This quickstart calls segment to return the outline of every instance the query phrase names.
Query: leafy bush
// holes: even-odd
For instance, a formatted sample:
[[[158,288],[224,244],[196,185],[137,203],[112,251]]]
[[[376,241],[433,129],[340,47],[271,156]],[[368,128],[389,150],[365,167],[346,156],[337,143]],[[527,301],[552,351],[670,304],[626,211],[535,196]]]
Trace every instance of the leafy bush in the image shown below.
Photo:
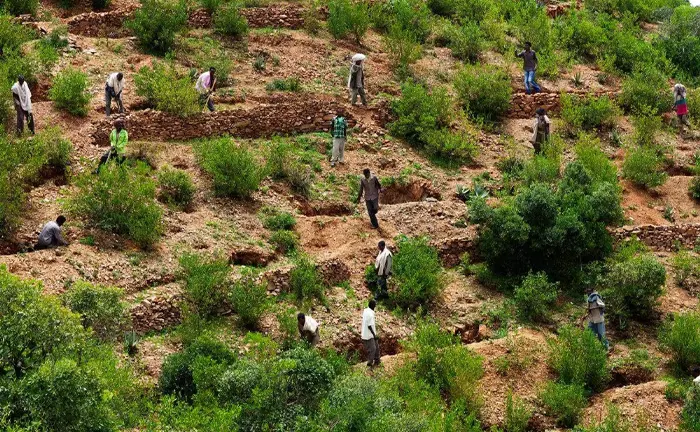
[[[16,16],[24,14],[30,14],[34,15],[36,13],[39,2],[39,0],[4,0],[1,4],[3,5],[5,10],[10,14]]]
[[[584,386],[590,390],[601,390],[610,375],[607,366],[607,353],[605,348],[591,331],[578,329],[570,326],[566,326],[560,329],[558,337],[550,341],[550,352],[548,360],[548,364],[555,370],[559,377],[559,382],[563,384],[571,384]]]
[[[614,68],[623,73],[632,73],[636,68],[653,67],[665,67],[664,62],[665,58],[663,54],[656,49],[653,45],[638,37],[632,30],[626,29],[621,29],[614,24],[614,28],[609,33],[609,42],[606,48],[606,54],[605,63],[611,63]]]
[[[578,423],[582,410],[586,407],[587,403],[584,387],[578,384],[561,384],[553,382],[548,382],[538,396],[546,408],[548,414],[554,417],[558,425],[569,428],[573,427]]]
[[[512,394],[512,391],[509,390],[506,398],[506,406],[504,428],[506,432],[524,432],[528,430],[528,425],[532,416],[533,412],[522,399]]]
[[[607,96],[596,97],[591,94],[583,98],[573,95],[563,94],[561,98],[561,116],[568,128],[573,131],[580,129],[589,131],[595,129],[609,128],[615,125],[619,112],[613,101]]]
[[[185,28],[188,19],[187,8],[185,1],[153,0],[141,0],[141,7],[137,9],[132,19],[126,22],[125,26],[135,34],[141,46],[145,49],[159,55],[164,55],[172,49],[176,34]]]
[[[126,322],[126,304],[122,302],[123,290],[115,287],[96,286],[84,281],[76,281],[62,297],[63,304],[74,312],[80,314],[82,323],[85,328],[91,328],[101,340],[116,340],[121,334],[122,328]]]
[[[22,44],[28,41],[32,38],[30,32],[23,26],[15,22],[14,17],[0,12],[0,47],[5,54],[18,51],[21,48]],[[14,14],[11,9],[7,12]],[[17,77],[9,77],[13,79]]]
[[[256,328],[262,315],[266,312],[270,304],[267,294],[267,285],[264,283],[257,283],[253,274],[245,274],[243,278],[235,283],[231,289],[230,298],[231,305],[244,326],[248,328]]]
[[[328,4],[328,17],[327,21],[329,33],[336,39],[341,39],[351,34],[357,43],[360,43],[369,26],[369,9],[367,3],[363,2],[353,2],[349,0],[330,0]]]
[[[556,301],[558,293],[557,284],[548,282],[546,273],[541,272],[534,274],[528,274],[520,285],[514,290],[514,300],[519,313],[523,319],[543,322],[549,319],[551,309]]]
[[[257,161],[253,151],[244,146],[238,145],[228,138],[220,138],[202,142],[195,147],[197,158],[204,171],[212,177],[214,192],[220,196],[236,198],[244,198],[249,196],[258,189],[260,183],[265,176],[265,170]]]
[[[474,22],[468,22],[460,27],[450,23],[443,28],[443,33],[439,36],[447,41],[446,46],[450,48],[453,56],[461,60],[473,63],[477,61],[485,46],[485,42],[483,33],[479,25]]]
[[[666,322],[661,331],[660,336],[660,340],[663,347],[670,351],[675,365],[679,370],[686,373],[694,367],[700,366],[700,315],[696,312],[688,312],[675,315],[673,320]]]
[[[662,36],[661,43],[668,58],[683,72],[692,78],[700,75],[700,33],[697,28],[696,23],[698,19],[698,10],[688,4],[674,8],[670,19],[666,20],[662,28]]]
[[[599,56],[603,50],[607,41],[607,33],[605,29],[596,22],[593,15],[585,10],[583,11],[571,11],[554,22],[558,44],[575,57],[581,60],[592,60]]]
[[[673,258],[672,266],[674,271],[674,279],[679,286],[685,288],[695,287],[700,280],[700,257],[683,250],[677,253]]]
[[[640,146],[652,146],[655,142],[656,133],[662,128],[662,117],[654,114],[651,108],[646,107],[639,110],[638,115],[634,116],[632,120],[635,128],[635,130],[633,138],[635,143]]]
[[[623,165],[623,176],[631,181],[635,184],[648,189],[652,189],[665,183],[668,176],[664,170],[664,160],[657,150],[650,147],[645,146],[632,149],[625,159]]]
[[[236,38],[241,38],[248,33],[248,23],[246,18],[240,14],[239,7],[235,4],[231,3],[223,6],[216,11],[213,15],[213,22],[214,28],[217,33]]]
[[[424,86],[411,82],[405,82],[402,86],[401,97],[396,99],[392,102],[392,109],[397,119],[388,126],[393,135],[404,138],[411,144],[422,146],[426,141],[424,135],[429,132],[448,127],[454,117],[453,103],[445,88],[439,87],[430,91]]]
[[[222,4],[225,0],[199,0],[199,2],[203,8],[207,10],[210,14],[214,14]]]
[[[158,197],[161,202],[183,208],[189,208],[192,204],[196,192],[196,188],[187,172],[182,170],[166,167],[158,173],[158,180],[159,192]]]
[[[226,299],[230,287],[229,276],[231,270],[227,260],[222,258],[202,256],[187,252],[180,257],[179,262],[181,269],[181,276],[185,282],[185,296],[189,305],[196,314],[205,318],[214,316]]]
[[[420,59],[422,55],[422,47],[412,32],[408,30],[404,30],[397,26],[393,26],[384,38],[384,46],[385,50],[388,54],[392,68],[398,79],[403,80],[412,76],[411,65]]]
[[[460,71],[455,79],[454,85],[459,97],[460,102],[471,116],[489,121],[494,121],[501,117],[509,108],[512,90],[509,75],[502,69],[492,66],[485,67],[480,65],[478,66],[467,66]]]
[[[142,247],[151,246],[158,240],[162,232],[162,212],[155,201],[155,182],[145,174],[149,171],[140,161],[135,167],[110,163],[102,167],[97,176],[87,173],[80,175],[76,181],[77,189],[69,201],[69,208],[75,214],[86,218],[93,224],[103,229],[127,236]]]
[[[266,85],[266,90],[269,91],[296,92],[300,92],[302,89],[300,80],[296,77],[291,77],[284,79],[276,79],[272,81]]]
[[[62,109],[74,115],[81,116],[87,115],[89,103],[91,99],[87,74],[72,68],[68,68],[60,71],[54,79],[53,84],[49,91],[49,98],[53,101],[57,108]]]
[[[424,1],[416,0],[397,0],[390,2],[385,2],[375,3],[372,7],[371,12],[371,16],[374,26],[379,30],[387,33],[402,34],[408,37],[417,44],[424,43],[430,34],[432,17],[429,9]]]
[[[689,185],[689,192],[692,197],[696,200],[700,200],[700,176],[694,176]]]
[[[319,398],[325,395],[330,389],[335,378],[333,369],[321,356],[318,350],[302,347],[298,347],[284,353],[281,358],[290,362],[285,366],[284,373],[287,381],[288,401],[307,407],[312,407],[318,402]]]
[[[673,105],[673,100],[672,93],[669,89],[667,77],[655,68],[651,67],[646,67],[634,71],[622,84],[622,90],[618,100],[620,105],[628,112],[639,114],[643,113],[650,108],[653,110],[648,115],[657,115],[670,109]]]
[[[689,391],[686,398],[683,410],[681,414],[681,421],[680,430],[690,432],[700,430],[700,386],[694,384]]]
[[[292,231],[284,230],[279,230],[274,232],[270,238],[270,243],[276,246],[276,250],[284,254],[296,251],[298,248],[299,239],[297,234]]]
[[[659,298],[663,292],[666,280],[666,274],[665,267],[654,256],[646,254],[633,257],[627,260],[613,265],[607,277],[606,284],[609,288],[602,293],[609,303],[611,313],[622,321],[632,318],[645,320],[651,316]]]
[[[418,305],[423,305],[435,299],[442,289],[442,268],[435,248],[429,245],[428,240],[423,237],[414,238],[402,237],[397,244],[398,252],[394,255],[393,270],[394,275],[392,281],[397,288],[390,293],[391,301],[402,307],[414,307]]]
[[[459,165],[468,163],[473,161],[479,152],[478,139],[470,134],[463,132],[454,132],[444,129],[427,132],[424,136],[426,142],[425,149],[428,154],[436,158],[449,164],[453,163]]]
[[[290,290],[296,297],[299,302],[305,302],[316,298],[325,303],[325,285],[318,271],[315,263],[307,257],[303,256],[297,259],[295,266],[290,273],[289,286]]]
[[[178,74],[173,63],[166,63],[154,61],[151,69],[147,66],[142,67],[134,77],[137,95],[144,97],[152,108],[162,111],[183,116],[194,114],[200,112],[199,97],[188,76]]]
[[[274,208],[269,208],[263,210],[263,226],[267,229],[274,231],[285,230],[292,230],[296,224],[296,220],[294,216],[288,212],[280,211]]]

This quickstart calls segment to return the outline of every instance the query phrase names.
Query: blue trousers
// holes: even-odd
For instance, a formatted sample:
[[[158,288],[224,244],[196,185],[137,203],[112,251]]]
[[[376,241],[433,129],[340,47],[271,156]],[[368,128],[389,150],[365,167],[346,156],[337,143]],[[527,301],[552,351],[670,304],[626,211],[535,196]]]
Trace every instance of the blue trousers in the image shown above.
[[[539,86],[535,80],[535,71],[525,71],[524,76],[524,82],[527,95],[533,92],[540,92],[541,90]]]
[[[609,349],[609,344],[607,339],[605,335],[605,326],[604,321],[600,323],[589,323],[589,328],[598,338],[602,342],[606,349]]]

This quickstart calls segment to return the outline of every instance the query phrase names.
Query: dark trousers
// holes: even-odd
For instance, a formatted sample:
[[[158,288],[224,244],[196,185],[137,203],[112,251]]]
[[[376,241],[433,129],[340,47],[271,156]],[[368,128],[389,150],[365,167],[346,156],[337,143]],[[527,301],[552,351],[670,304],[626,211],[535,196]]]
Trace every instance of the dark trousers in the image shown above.
[[[359,88],[355,88],[351,90],[351,101],[352,105],[356,104],[358,93],[360,97],[363,105],[366,106],[367,104],[366,95],[364,90],[365,89],[361,87]]]
[[[377,339],[373,338],[368,340],[363,340],[363,344],[368,354],[368,358],[367,365],[372,366],[380,363],[380,351]]]
[[[215,110],[214,104],[213,102],[213,98],[208,95],[200,95],[199,100],[201,105],[206,105],[210,112],[214,112]]]
[[[124,108],[121,96],[112,96],[112,92],[109,90],[109,86],[105,90],[105,103],[106,107],[105,108],[106,116],[111,116],[111,105],[113,97],[117,102],[119,109],[119,113],[124,113]]]
[[[16,127],[18,136],[22,134],[24,130],[25,117],[27,122],[27,127],[33,135],[35,133],[33,115],[22,109],[19,105],[15,104],[15,108],[17,113],[17,123]]]
[[[100,168],[104,165],[110,160],[115,160],[120,164],[124,162],[125,161],[125,157],[117,155],[116,151],[112,150],[105,152],[101,158],[97,169],[97,172],[99,172]]]
[[[388,297],[387,280],[387,276],[385,276],[379,275],[377,279],[377,289],[376,298],[379,299],[386,298]]]
[[[376,215],[379,210],[379,199],[377,198],[372,200],[366,200],[366,204],[368,213],[371,223],[374,228],[379,228],[378,221]]]

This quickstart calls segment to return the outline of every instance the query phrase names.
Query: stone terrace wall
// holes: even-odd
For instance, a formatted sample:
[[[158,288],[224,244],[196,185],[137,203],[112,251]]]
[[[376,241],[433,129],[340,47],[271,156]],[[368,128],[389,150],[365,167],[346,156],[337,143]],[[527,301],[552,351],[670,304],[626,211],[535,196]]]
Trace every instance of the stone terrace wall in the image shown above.
[[[271,27],[282,28],[297,29],[302,27],[304,23],[303,8],[295,5],[274,5],[269,7],[247,8],[240,9],[241,14],[246,18],[250,27],[255,28]],[[204,9],[197,9],[190,14],[189,19],[189,26],[196,28],[209,28],[212,24],[212,16]]]
[[[133,306],[130,311],[133,327],[136,332],[142,334],[151,331],[160,331],[178,324],[181,322],[181,311],[180,306],[181,298],[181,294],[171,294],[166,296],[152,296]]]
[[[229,110],[194,115],[183,117],[152,110],[136,111],[124,116],[125,126],[132,140],[184,141],[198,138],[227,135],[243,138],[253,138],[327,131],[331,120],[341,105],[333,100],[304,100],[305,94],[292,100],[286,100],[279,98],[277,102],[250,109]],[[105,119],[94,124],[92,136],[93,144],[100,145],[108,145],[108,136],[112,128],[112,121]],[[349,127],[355,124],[354,119],[346,111]]]
[[[530,118],[534,117],[536,109],[540,107],[544,108],[550,113],[556,113],[560,111],[561,107],[560,101],[561,93],[544,92],[530,95],[522,92],[512,94],[508,116],[510,118],[517,119]],[[599,92],[594,93],[596,97],[600,97],[606,95],[613,98],[617,96],[617,92]],[[576,94],[580,96],[586,96],[586,92],[579,91],[577,92],[569,92],[569,94]]]
[[[90,37],[112,37],[110,38],[124,37],[129,35],[129,30],[123,27],[124,22],[133,15],[137,7],[130,7],[114,11],[104,12],[92,12],[80,14],[68,19],[67,24],[69,33]]]
[[[636,237],[641,241],[652,249],[664,251],[674,251],[679,245],[686,248],[694,248],[700,237],[700,224],[680,224],[663,226],[650,225],[630,226],[618,228],[611,230],[611,234],[616,241],[624,241]]]

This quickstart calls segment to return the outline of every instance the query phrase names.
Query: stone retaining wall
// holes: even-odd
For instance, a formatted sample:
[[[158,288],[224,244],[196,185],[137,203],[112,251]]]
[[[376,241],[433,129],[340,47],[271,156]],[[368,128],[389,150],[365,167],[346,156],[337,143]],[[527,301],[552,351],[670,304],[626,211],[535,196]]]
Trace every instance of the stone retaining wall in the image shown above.
[[[515,119],[521,119],[534,117],[536,109],[542,107],[550,113],[556,113],[560,111],[561,107],[560,101],[561,95],[560,93],[545,92],[529,95],[523,92],[513,93],[511,98],[509,111],[507,117]],[[599,92],[593,93],[596,97],[607,96],[613,98],[617,96],[617,92]],[[567,94],[575,94],[581,96],[585,96],[588,92],[578,91],[580,92],[570,92]]]
[[[625,241],[635,237],[654,250],[665,251],[674,251],[680,246],[686,248],[694,248],[700,238],[700,224],[680,224],[676,225],[659,226],[651,225],[629,226],[612,229],[611,234],[616,241]]]
[[[228,135],[243,138],[256,138],[283,135],[328,131],[331,119],[339,109],[344,110],[339,103],[331,99],[306,99],[302,96],[289,100],[282,95],[278,98],[272,97],[267,104],[255,108],[220,111],[212,113],[202,113],[183,117],[152,110],[136,111],[122,117],[132,140],[184,141],[198,138]],[[92,140],[95,145],[108,145],[108,136],[112,128],[112,122],[120,116],[115,115],[111,120],[103,119],[93,124]],[[344,112],[350,126],[357,124],[349,113]]]
[[[154,296],[146,299],[131,308],[130,313],[134,329],[137,333],[142,334],[152,331],[160,331],[181,323],[181,308],[180,310],[181,295],[172,294],[167,296]]]
[[[246,8],[240,9],[240,13],[247,19],[249,27],[254,28],[262,28],[267,27],[297,29],[303,27],[304,21],[303,13],[304,9],[296,5],[273,5],[268,7]],[[188,22],[190,27],[197,28],[209,28],[212,24],[212,16],[206,9],[197,9],[190,14]]]
[[[68,19],[67,24],[69,33],[90,37],[108,37],[113,38],[126,37],[131,33],[123,26],[125,21],[133,15],[137,7],[129,7],[127,8],[106,12],[92,12],[80,14]]]

